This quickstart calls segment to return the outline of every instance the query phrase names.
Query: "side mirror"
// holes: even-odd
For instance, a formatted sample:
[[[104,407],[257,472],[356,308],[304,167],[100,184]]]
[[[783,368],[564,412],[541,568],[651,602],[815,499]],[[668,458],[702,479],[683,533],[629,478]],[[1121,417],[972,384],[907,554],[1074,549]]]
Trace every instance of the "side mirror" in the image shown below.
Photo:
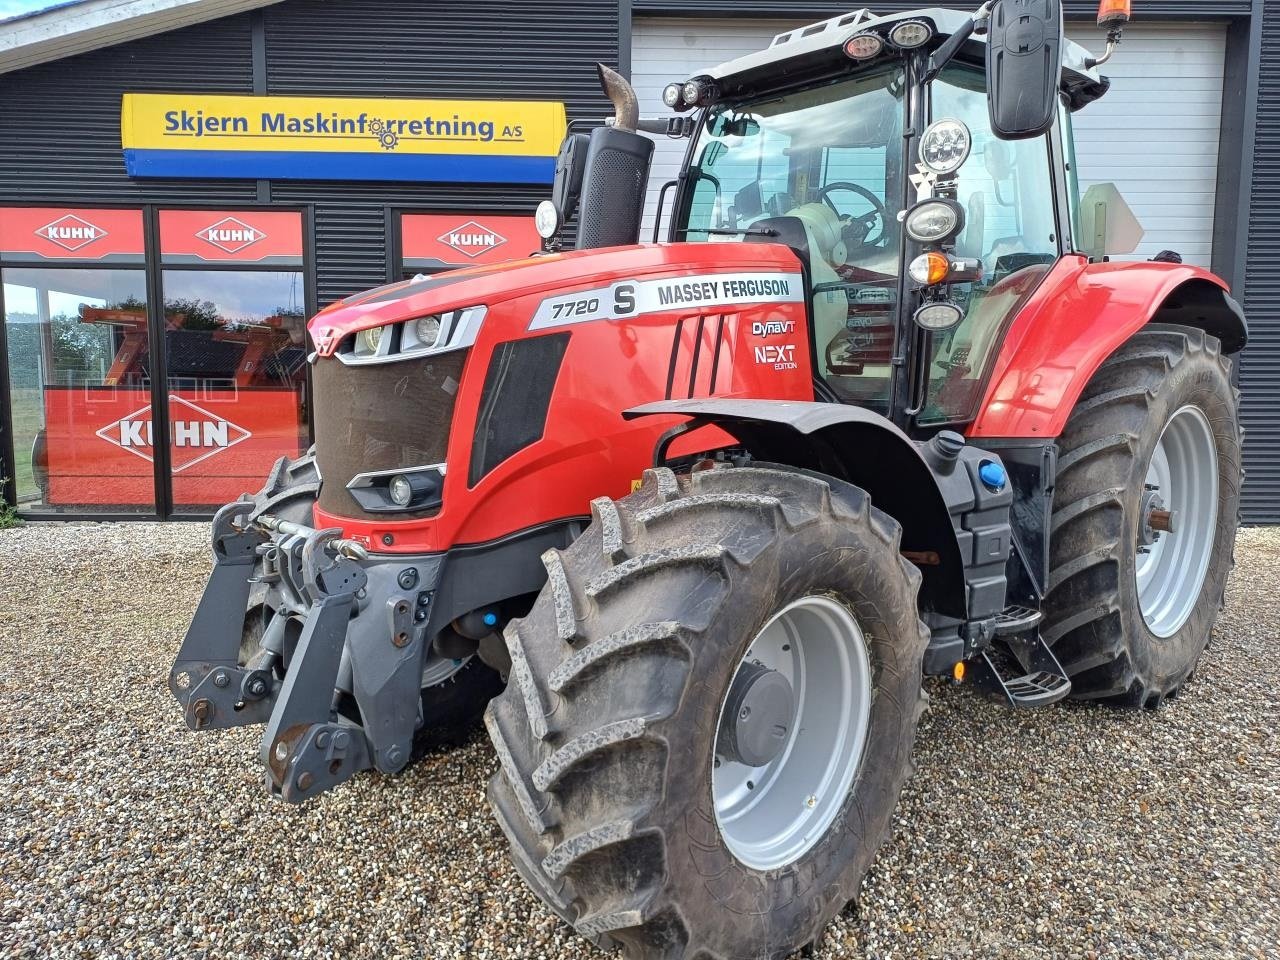
[[[988,105],[992,130],[998,138],[1006,140],[1025,139],[1041,135],[1051,127],[1056,119],[1061,78],[1064,27],[1061,0],[996,0],[990,14],[987,53]]]
[[[571,219],[576,209],[581,192],[589,144],[589,136],[582,134],[569,134],[562,142],[556,161],[551,200],[559,214],[559,224],[562,225]]]

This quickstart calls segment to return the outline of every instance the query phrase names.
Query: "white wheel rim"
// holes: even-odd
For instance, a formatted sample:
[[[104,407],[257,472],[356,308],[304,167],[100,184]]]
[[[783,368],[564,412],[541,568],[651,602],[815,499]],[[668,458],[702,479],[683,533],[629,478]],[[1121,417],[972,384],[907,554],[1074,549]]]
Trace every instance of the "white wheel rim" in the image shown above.
[[[830,597],[813,595],[791,603],[765,624],[740,664],[753,661],[782,674],[791,684],[796,706],[785,744],[774,760],[759,768],[723,759],[713,761],[712,783],[717,825],[729,851],[745,866],[762,871],[781,868],[799,859],[824,837],[841,808],[860,767],[868,734],[872,693],[870,658],[862,630],[850,610]]]
[[[1187,405],[1178,410],[1168,422],[1154,450],[1147,472],[1146,485],[1155,491],[1175,518],[1175,531],[1161,534],[1156,542],[1140,548],[1134,562],[1140,609],[1149,630],[1158,637],[1171,637],[1187,622],[1199,599],[1211,557],[1217,523],[1218,499],[1218,462],[1214,433],[1206,416],[1197,406]],[[1139,540],[1141,544],[1143,518],[1139,516]]]

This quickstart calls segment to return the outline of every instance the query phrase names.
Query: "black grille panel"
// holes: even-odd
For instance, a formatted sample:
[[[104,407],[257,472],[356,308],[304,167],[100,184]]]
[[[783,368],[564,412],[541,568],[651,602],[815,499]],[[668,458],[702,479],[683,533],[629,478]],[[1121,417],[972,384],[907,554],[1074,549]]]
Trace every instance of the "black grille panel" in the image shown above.
[[[468,482],[472,487],[492,469],[515,453],[540,439],[543,435],[550,399],[569,340],[569,334],[563,333],[504,343],[492,355],[483,390],[473,443]]]
[[[345,487],[356,474],[444,462],[457,392],[467,351],[455,352],[389,363],[348,366],[333,358],[321,358],[313,370],[317,459],[323,480],[318,502],[321,509],[334,515],[368,520],[405,519],[429,515],[437,510],[399,514],[370,514],[362,510]]]

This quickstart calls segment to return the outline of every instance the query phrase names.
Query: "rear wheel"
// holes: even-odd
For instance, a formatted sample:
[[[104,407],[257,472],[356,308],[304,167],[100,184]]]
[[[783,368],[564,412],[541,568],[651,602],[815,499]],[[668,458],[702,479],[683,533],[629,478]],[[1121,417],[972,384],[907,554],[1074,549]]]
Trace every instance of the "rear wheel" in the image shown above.
[[[1230,381],[1230,366],[1216,339],[1189,327],[1153,326],[1136,335],[1103,364],[1086,388],[1062,435],[1052,525],[1050,586],[1044,635],[1073,682],[1073,696],[1131,707],[1154,707],[1181,688],[1202,653],[1223,600],[1235,538],[1241,474],[1241,450],[1237,394]]]
[[[856,488],[781,469],[733,468],[698,472],[679,480],[667,469],[647,471],[642,489],[623,500],[593,502],[594,523],[567,551],[544,554],[550,580],[527,617],[508,626],[512,679],[485,716],[502,767],[490,783],[490,797],[520,873],[542,898],[584,936],[621,945],[629,958],[782,957],[812,940],[854,896],[888,830],[901,787],[911,768],[911,750],[922,705],[921,663],[928,636],[915,608],[920,574],[899,556],[899,528]]]

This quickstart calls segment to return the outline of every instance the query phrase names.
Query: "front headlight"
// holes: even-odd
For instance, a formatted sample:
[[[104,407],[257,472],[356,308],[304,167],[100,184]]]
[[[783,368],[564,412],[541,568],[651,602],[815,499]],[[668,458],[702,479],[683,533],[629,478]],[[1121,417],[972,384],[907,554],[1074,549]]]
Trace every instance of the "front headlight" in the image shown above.
[[[421,318],[414,322],[414,331],[419,343],[425,346],[434,346],[439,338],[441,327],[440,317],[433,315],[429,315]]]
[[[408,478],[403,475],[395,475],[389,480],[388,491],[391,501],[399,506],[408,506],[413,498],[413,488]]]
[[[383,338],[386,328],[380,326],[365,329],[359,332],[356,337],[356,353],[364,355],[376,354]]]
[[[915,241],[926,244],[942,243],[957,236],[964,229],[964,208],[955,201],[944,199],[931,199],[922,202],[911,208],[906,215],[904,225],[907,233]]]

